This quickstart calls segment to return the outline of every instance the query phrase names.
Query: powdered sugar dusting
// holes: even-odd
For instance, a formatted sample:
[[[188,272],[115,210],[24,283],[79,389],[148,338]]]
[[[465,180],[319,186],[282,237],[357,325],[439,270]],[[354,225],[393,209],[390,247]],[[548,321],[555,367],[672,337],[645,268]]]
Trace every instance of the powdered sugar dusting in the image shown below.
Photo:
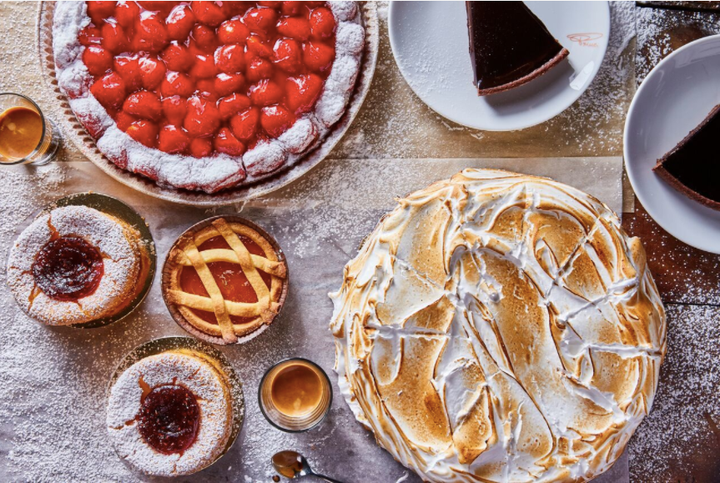
[[[140,269],[140,255],[136,233],[125,228],[116,220],[94,209],[83,206],[69,206],[55,209],[38,217],[18,238],[11,250],[8,262],[7,281],[17,301],[30,316],[49,325],[65,325],[86,322],[104,317],[112,313],[131,294]],[[36,255],[51,238],[55,232],[60,236],[79,236],[98,249],[103,257],[103,275],[96,290],[91,294],[76,301],[57,301],[40,292],[34,297],[36,285],[32,270]]]
[[[678,481],[685,476],[693,475],[694,479],[689,481],[717,481],[717,476],[720,472],[720,461],[717,457],[720,446],[720,397],[718,392],[720,388],[720,349],[717,344],[720,339],[720,309],[713,307],[670,305],[666,307],[669,324],[667,356],[662,368],[659,389],[651,412],[640,426],[629,446],[631,476],[634,481]]]
[[[171,352],[148,357],[137,362],[123,373],[112,388],[107,411],[107,428],[120,456],[145,473],[168,476],[174,476],[192,473],[209,464],[222,453],[232,428],[232,414],[229,402],[229,392],[216,371],[207,363],[193,356]],[[146,443],[140,434],[136,417],[141,408],[142,390],[140,383],[141,379],[152,389],[158,386],[179,384],[187,388],[195,395],[200,411],[201,422],[195,442],[181,454],[175,453],[168,455],[157,452]]]

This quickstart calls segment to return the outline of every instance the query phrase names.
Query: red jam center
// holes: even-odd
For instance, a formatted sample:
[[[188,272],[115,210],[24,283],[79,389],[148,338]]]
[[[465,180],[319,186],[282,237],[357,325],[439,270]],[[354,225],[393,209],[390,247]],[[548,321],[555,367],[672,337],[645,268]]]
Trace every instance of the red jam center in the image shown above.
[[[153,448],[159,452],[165,454],[183,453],[195,442],[200,422],[200,411],[196,398],[193,393],[183,386],[175,385],[158,386],[148,393],[142,401],[140,411],[138,415],[139,431],[144,440]]]
[[[211,262],[208,266],[225,300],[247,303],[257,303],[257,295],[239,264],[224,262]],[[180,274],[180,285],[185,292],[207,297],[208,293],[194,267],[185,267]],[[219,236],[208,239],[197,248],[201,251],[213,249],[231,249],[223,237]],[[239,234],[240,239],[251,254],[262,256],[266,256],[262,248],[249,238]],[[192,310],[196,315],[206,321],[214,324],[218,323],[214,313],[197,310]],[[266,285],[270,288],[272,277],[268,274],[257,270]],[[249,321],[253,318],[230,316],[231,321],[235,323],[244,323]]]
[[[93,294],[97,288],[104,273],[104,265],[102,255],[98,249],[81,238],[76,236],[61,236],[50,241],[38,252],[32,267],[32,272],[37,286],[50,298],[63,301],[75,301]]]
[[[205,2],[100,1],[87,3],[87,12],[92,22],[79,33],[79,42],[85,46],[83,61],[94,79],[91,92],[113,118],[120,129],[142,144],[169,153],[206,157],[218,152],[238,157],[261,140],[277,137],[293,125],[298,116],[313,109],[331,69],[335,56],[335,18],[325,2]],[[95,127],[87,126],[92,133]]]

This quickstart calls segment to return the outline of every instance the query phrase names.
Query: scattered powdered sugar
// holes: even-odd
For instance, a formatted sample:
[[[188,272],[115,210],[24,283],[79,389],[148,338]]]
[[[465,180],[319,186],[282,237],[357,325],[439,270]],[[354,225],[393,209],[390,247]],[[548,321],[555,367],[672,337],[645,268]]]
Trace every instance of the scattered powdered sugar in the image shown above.
[[[633,481],[685,481],[684,476],[693,475],[694,479],[686,481],[716,482],[720,471],[720,429],[720,349],[717,343],[720,339],[720,309],[716,307],[670,305],[666,307],[669,322],[667,355],[662,367],[659,389],[651,411],[629,443],[630,468]]]

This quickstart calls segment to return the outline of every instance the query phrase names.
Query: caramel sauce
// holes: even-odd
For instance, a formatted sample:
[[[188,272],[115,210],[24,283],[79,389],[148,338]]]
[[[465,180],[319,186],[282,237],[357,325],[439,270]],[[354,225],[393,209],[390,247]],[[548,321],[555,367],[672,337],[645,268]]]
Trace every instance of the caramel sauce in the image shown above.
[[[258,301],[256,293],[239,264],[224,262],[213,262],[207,264],[225,300],[236,302],[253,303]],[[184,267],[180,274],[180,287],[188,293],[207,297],[208,294],[196,270],[192,267]],[[231,249],[225,239],[221,236],[216,236],[206,241],[198,247],[199,251],[214,249]],[[252,240],[242,235],[237,235],[251,254],[265,256],[263,249]],[[217,324],[217,319],[214,313],[191,309],[200,318],[210,323]],[[232,323],[240,323],[249,322],[251,318],[244,317],[230,316]],[[270,275],[260,271],[260,275],[269,289],[272,279]]]
[[[272,381],[271,396],[275,407],[281,412],[291,417],[296,417],[304,415],[315,409],[320,402],[323,392],[323,386],[319,374],[309,366],[301,363],[291,363],[281,369]]]
[[[184,453],[195,442],[200,424],[200,409],[195,395],[182,385],[162,385],[154,388],[141,399],[141,408],[137,416],[139,432],[143,438],[152,448],[161,453],[166,454]]]
[[[36,111],[26,107],[17,106],[9,108],[0,114],[0,157],[10,162],[16,161],[24,158],[31,154],[38,146],[41,140],[43,132],[43,122],[41,117]]]
[[[104,264],[102,256],[98,249],[81,238],[76,236],[57,236],[47,242],[36,256],[32,268],[33,277],[37,286],[44,294],[53,299],[63,301],[75,301],[93,294],[98,287],[104,273]]]

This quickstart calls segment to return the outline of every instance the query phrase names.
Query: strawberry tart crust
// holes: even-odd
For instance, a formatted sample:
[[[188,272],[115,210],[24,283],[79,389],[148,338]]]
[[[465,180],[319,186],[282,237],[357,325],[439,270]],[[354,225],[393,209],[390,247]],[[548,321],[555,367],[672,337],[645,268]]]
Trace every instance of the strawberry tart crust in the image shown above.
[[[190,154],[187,149],[177,153],[169,153],[139,142],[119,127],[117,122],[91,91],[93,84],[98,82],[97,75],[92,75],[83,59],[84,53],[90,46],[83,45],[79,37],[92,22],[88,9],[89,2],[66,2],[58,2],[55,8],[53,28],[53,46],[57,80],[78,120],[95,140],[98,148],[108,159],[121,168],[153,179],[161,186],[214,193],[224,189],[255,183],[297,163],[307,153],[322,142],[331,128],[342,117],[354,88],[360,65],[365,39],[359,8],[355,2],[325,2],[335,21],[334,40],[334,59],[312,108],[297,111],[292,124],[281,132],[261,135],[244,145],[242,154],[218,148],[217,140],[212,154],[200,156]],[[271,58],[277,71],[279,61],[277,52]],[[196,8],[196,4],[213,2],[193,2],[188,8]],[[249,88],[249,96],[252,100],[252,90],[261,82]],[[137,48],[135,52],[142,56],[148,54]],[[187,103],[199,102],[191,95]],[[167,78],[176,73],[167,68]],[[144,11],[139,18],[155,13]],[[155,62],[164,54],[156,52]],[[107,75],[113,75],[109,67]]]

